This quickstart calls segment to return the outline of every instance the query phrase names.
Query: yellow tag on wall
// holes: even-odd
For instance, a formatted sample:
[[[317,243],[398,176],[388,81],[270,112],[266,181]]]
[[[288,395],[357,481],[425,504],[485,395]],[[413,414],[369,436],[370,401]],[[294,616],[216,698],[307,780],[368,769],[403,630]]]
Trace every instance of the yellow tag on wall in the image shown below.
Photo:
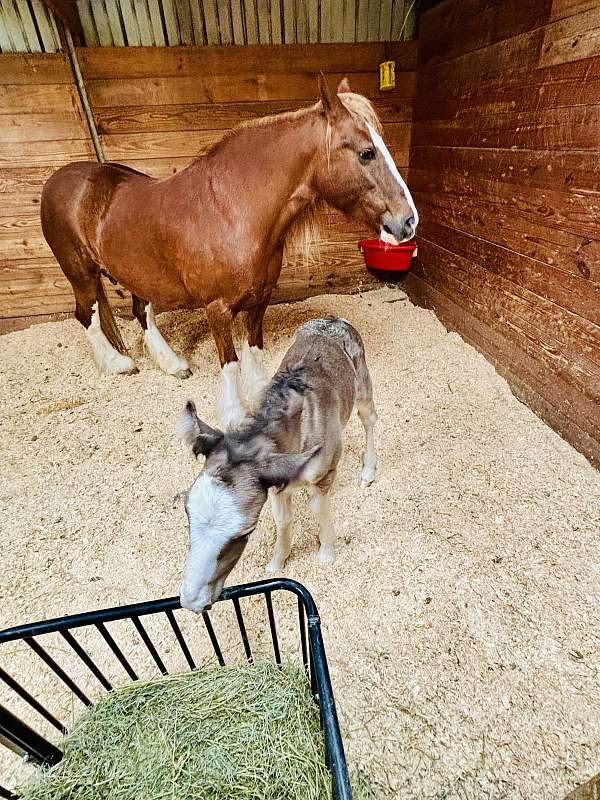
[[[386,61],[380,64],[380,90],[387,90],[395,88],[395,61]]]

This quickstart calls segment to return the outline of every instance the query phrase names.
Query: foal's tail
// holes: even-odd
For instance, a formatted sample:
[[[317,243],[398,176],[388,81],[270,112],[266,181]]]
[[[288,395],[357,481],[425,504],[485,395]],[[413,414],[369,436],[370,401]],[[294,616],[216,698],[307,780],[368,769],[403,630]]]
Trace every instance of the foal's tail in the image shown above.
[[[126,355],[127,351],[114,317],[105,291],[100,272],[97,273],[96,293],[101,329],[113,347],[121,354]]]

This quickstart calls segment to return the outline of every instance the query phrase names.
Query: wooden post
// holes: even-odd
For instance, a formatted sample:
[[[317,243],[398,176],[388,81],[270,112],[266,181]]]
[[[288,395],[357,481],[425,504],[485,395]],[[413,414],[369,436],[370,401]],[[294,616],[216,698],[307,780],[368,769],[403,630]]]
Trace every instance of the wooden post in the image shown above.
[[[82,74],[80,68],[70,29],[61,20],[57,20],[57,24],[63,48],[67,54],[88,127],[96,155],[99,162],[103,163],[106,161],[101,142],[97,130],[92,110],[90,106],[84,79]]]

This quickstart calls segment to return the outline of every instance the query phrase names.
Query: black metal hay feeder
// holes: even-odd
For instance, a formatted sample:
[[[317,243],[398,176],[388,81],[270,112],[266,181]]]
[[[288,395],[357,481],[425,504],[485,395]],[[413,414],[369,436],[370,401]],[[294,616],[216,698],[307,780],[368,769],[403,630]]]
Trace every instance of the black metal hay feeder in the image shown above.
[[[333,800],[351,800],[352,795],[321,631],[320,619],[315,602],[306,588],[293,580],[275,579],[226,588],[218,601],[229,601],[233,604],[242,644],[247,660],[252,661],[253,655],[240,604],[240,598],[263,594],[265,601],[275,662],[281,664],[280,647],[272,601],[272,592],[292,592],[297,597],[299,637],[303,664],[310,680],[313,697],[320,709],[325,741],[327,762],[332,776]],[[97,666],[92,655],[80,645],[71,632],[75,628],[94,627],[132,682],[138,679],[136,672],[107,628],[106,623],[121,620],[130,620],[157,667],[164,676],[167,670],[140,617],[165,614],[189,668],[194,669],[195,663],[173,612],[181,608],[178,596],[149,602],[112,608],[24,625],[0,631],[0,645],[23,640],[85,706],[92,704],[85,693],[42,646],[35,637],[51,633],[60,634],[84,665],[105,690],[110,690],[112,685]],[[63,757],[60,749],[5,707],[0,705],[0,744],[39,764],[53,765]],[[12,676],[0,668],[0,679],[38,714],[63,734],[67,728],[49,710]],[[204,624],[219,665],[225,666],[225,660],[208,612],[202,612]],[[0,785],[0,798],[17,798],[14,794]]]

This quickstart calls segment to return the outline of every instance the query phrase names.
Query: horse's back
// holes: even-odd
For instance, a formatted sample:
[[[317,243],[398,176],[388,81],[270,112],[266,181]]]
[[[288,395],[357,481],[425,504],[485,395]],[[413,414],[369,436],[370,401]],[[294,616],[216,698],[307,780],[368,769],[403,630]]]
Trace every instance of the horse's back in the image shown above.
[[[106,213],[118,188],[124,184],[138,183],[141,185],[156,180],[147,175],[124,165],[91,161],[80,161],[71,163],[60,168],[46,181],[42,191],[40,209],[42,228],[45,237],[56,256],[56,247],[63,243],[65,236],[80,238],[84,231],[94,229],[96,221],[102,218]]]

